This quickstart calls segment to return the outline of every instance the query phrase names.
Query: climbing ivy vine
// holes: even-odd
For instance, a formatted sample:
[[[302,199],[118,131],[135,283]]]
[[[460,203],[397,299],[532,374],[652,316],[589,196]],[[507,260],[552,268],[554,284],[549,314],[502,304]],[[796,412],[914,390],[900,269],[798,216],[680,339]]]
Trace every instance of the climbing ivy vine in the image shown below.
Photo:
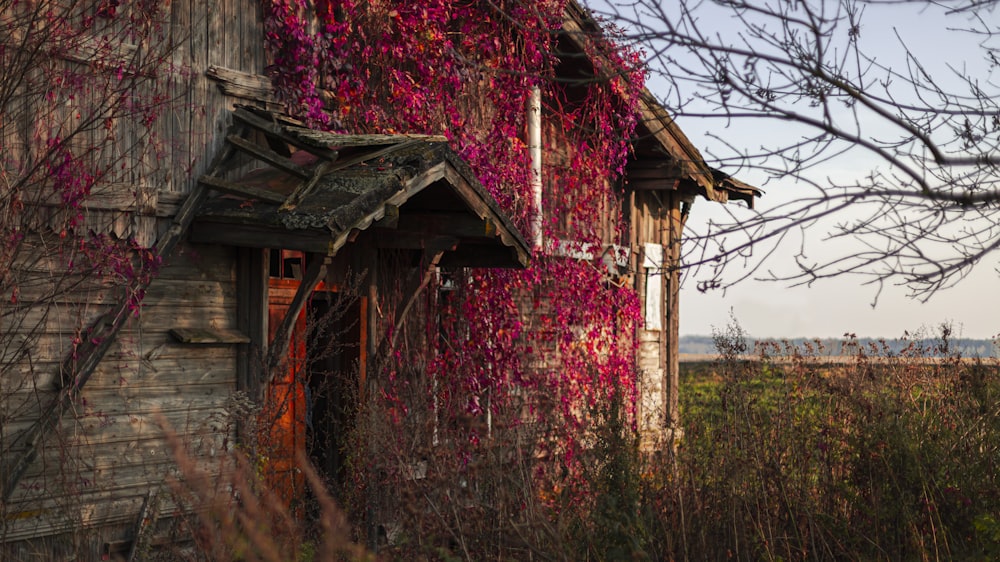
[[[414,133],[444,135],[523,232],[527,232],[531,215],[530,162],[525,136],[527,99],[533,86],[542,89],[547,153],[562,155],[545,168],[545,241],[560,239],[599,247],[622,240],[620,195],[615,186],[623,168],[636,118],[636,101],[644,80],[637,54],[618,45],[609,31],[585,40],[592,81],[571,86],[559,79],[558,47],[566,2],[419,0],[411,2],[332,0],[275,0],[264,4],[267,40],[273,60],[270,70],[277,95],[293,113],[313,126],[350,133]],[[572,463],[588,410],[617,391],[626,397],[632,422],[636,400],[635,329],[640,319],[637,295],[628,284],[608,277],[595,262],[551,255],[546,243],[526,270],[474,270],[457,277],[459,301],[442,303],[443,343],[430,367],[439,385],[430,393],[447,394],[449,404],[461,395],[466,416],[499,415],[515,396],[522,397],[513,422],[544,426],[565,466]],[[473,448],[483,438],[481,425],[465,434]],[[528,394],[545,399],[522,400]],[[393,401],[391,387],[384,396]]]

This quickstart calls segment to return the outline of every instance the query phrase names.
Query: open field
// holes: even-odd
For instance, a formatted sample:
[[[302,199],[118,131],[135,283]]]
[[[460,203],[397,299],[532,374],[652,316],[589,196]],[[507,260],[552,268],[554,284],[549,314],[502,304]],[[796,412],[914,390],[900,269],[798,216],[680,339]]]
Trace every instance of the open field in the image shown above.
[[[1000,365],[1000,358],[994,357],[979,358],[975,357],[889,357],[877,355],[875,356],[867,356],[864,360],[879,363],[908,362],[918,364],[934,364],[953,363],[957,361],[969,364],[980,362],[985,365]],[[818,365],[841,365],[856,362],[860,359],[856,356],[839,355],[835,356],[811,356],[773,355],[768,357],[769,362],[779,364],[788,364],[797,361],[802,361]],[[722,355],[716,353],[708,354],[680,353],[679,362],[683,364],[712,363],[722,359]],[[747,354],[738,356],[738,360],[749,361],[757,361],[761,359],[758,355]]]
[[[677,476],[674,480],[676,540],[681,541],[681,553],[706,559],[911,560],[963,559],[996,560],[1000,555],[1000,365],[997,361],[914,355],[899,357],[857,355],[837,358],[795,355],[759,357],[733,353],[717,356],[688,356],[682,359],[680,393],[684,437],[677,450]]]

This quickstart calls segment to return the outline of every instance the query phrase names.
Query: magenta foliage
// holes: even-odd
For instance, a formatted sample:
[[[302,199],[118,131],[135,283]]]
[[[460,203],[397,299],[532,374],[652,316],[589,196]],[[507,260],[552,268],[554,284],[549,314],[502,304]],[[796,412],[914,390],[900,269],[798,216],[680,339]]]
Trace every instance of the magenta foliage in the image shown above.
[[[643,82],[639,54],[621,47],[606,36],[595,37],[589,49],[596,74],[611,76],[586,86],[583,100],[553,79],[559,61],[553,56],[565,2],[417,0],[412,2],[356,2],[349,0],[278,0],[266,3],[267,37],[274,63],[270,70],[278,94],[298,116],[315,125],[352,132],[443,134],[524,233],[531,215],[529,156],[524,139],[527,95],[534,85],[543,89],[549,150],[565,154],[566,161],[546,168],[546,239],[561,238],[598,246],[622,241],[620,199],[613,181],[623,168],[637,114],[636,105]],[[449,402],[465,404],[466,414],[480,416],[488,406],[501,413],[515,389],[534,389],[554,403],[533,402],[527,421],[552,424],[570,458],[588,409],[616,391],[628,397],[633,421],[636,397],[635,332],[640,318],[638,297],[626,282],[619,286],[590,261],[536,254],[528,270],[476,270],[459,279],[461,303],[442,302],[446,339],[431,368]]]
[[[170,102],[161,74],[172,58],[163,36],[164,4],[151,0],[139,0],[123,5],[117,0],[92,2],[13,3],[0,22],[0,36],[19,37],[17,56],[4,56],[11,43],[0,48],[0,115],[11,123],[30,122],[30,128],[10,127],[1,142],[11,142],[10,146],[0,146],[0,167],[4,171],[0,198],[0,291],[8,302],[18,303],[18,275],[8,273],[37,258],[28,239],[43,239],[46,258],[58,259],[67,275],[89,275],[126,290],[128,306],[137,313],[144,290],[161,259],[134,240],[109,234],[108,224],[130,222],[117,214],[129,214],[136,209],[109,210],[94,203],[95,193],[122,195],[117,191],[141,178],[148,178],[156,164],[144,153],[159,142],[150,129]],[[122,44],[144,45],[137,56],[123,55]],[[73,286],[54,274],[50,290]]]
[[[85,202],[98,178],[98,173],[92,172],[85,159],[74,155],[60,138],[56,137],[47,141],[50,157],[45,163],[45,171],[54,192],[59,198],[63,208],[71,212],[63,228],[72,228],[78,226],[83,220],[81,205]]]

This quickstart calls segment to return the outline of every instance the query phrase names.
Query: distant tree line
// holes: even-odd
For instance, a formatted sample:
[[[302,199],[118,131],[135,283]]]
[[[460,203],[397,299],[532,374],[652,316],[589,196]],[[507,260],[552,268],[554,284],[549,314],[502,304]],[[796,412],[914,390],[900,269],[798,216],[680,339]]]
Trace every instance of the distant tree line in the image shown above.
[[[1000,357],[1000,339],[985,339],[944,337],[940,334],[930,334],[917,333],[898,338],[879,338],[853,337],[846,335],[842,338],[746,338],[747,353],[754,353],[760,343],[775,342],[783,349],[793,346],[803,350],[809,343],[815,355],[838,356],[856,355],[860,348],[873,353],[877,350],[880,355],[898,355],[918,347],[922,350],[922,355],[929,356]],[[696,335],[681,336],[679,344],[681,354],[718,354],[714,336]]]

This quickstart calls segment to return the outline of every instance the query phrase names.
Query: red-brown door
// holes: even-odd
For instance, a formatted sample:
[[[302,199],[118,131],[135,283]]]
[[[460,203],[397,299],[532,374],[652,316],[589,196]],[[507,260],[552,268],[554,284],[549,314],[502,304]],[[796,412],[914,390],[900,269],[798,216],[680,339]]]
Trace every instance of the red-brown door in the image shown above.
[[[261,451],[266,457],[265,479],[267,484],[294,513],[299,513],[304,495],[304,476],[296,467],[297,453],[306,451],[306,419],[308,407],[306,391],[307,379],[306,314],[304,309],[295,322],[285,361],[279,367],[279,372],[275,374],[269,387],[263,413],[265,422],[261,432]],[[269,289],[269,340],[273,340],[274,333],[283,320],[299,283],[293,280],[271,279]]]
[[[352,424],[354,405],[360,390],[350,390],[351,385],[363,385],[367,368],[367,299],[361,297],[352,305],[333,304],[338,288],[321,282],[295,321],[285,360],[271,380],[264,407],[265,422],[259,434],[261,452],[264,457],[265,482],[296,516],[302,516],[307,493],[303,474],[297,467],[297,459],[312,457],[323,475],[335,482],[343,475],[344,461],[345,433]],[[284,250],[272,253],[272,269],[269,281],[269,342],[283,321],[300,284],[297,278],[305,268],[305,257],[301,253]],[[309,335],[309,322],[326,327]]]

